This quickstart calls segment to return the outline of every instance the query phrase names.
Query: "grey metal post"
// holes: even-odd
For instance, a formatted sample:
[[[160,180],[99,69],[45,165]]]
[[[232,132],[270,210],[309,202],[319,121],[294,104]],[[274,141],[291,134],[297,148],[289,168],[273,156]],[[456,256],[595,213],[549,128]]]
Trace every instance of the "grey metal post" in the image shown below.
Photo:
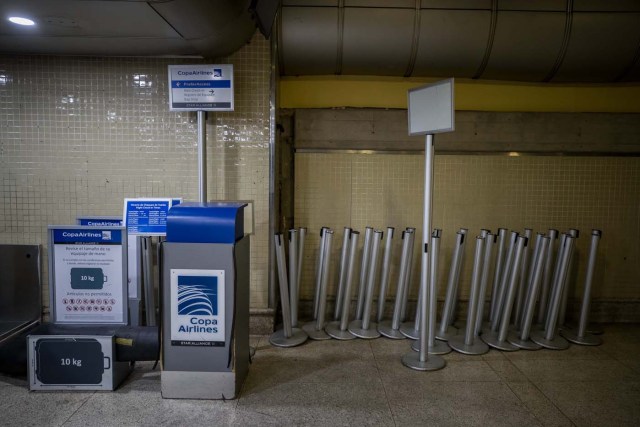
[[[313,320],[316,320],[318,316],[320,295],[321,282],[322,278],[322,268],[324,264],[324,258],[325,250],[324,252],[325,240],[325,231],[329,228],[325,227],[321,227],[320,234],[320,241],[319,250],[317,258],[316,277],[315,284],[314,305],[314,309]]]
[[[328,323],[324,330],[332,337],[341,340],[349,340],[357,338],[348,331],[348,325],[349,315],[352,293],[352,287],[354,272],[356,261],[359,232],[357,231],[351,231],[349,245],[349,254],[344,292],[344,296],[342,301],[341,318],[340,322],[336,322],[336,321]]]
[[[543,236],[539,236],[540,243],[536,245],[538,249],[536,250],[534,259],[531,266],[532,276],[529,295],[523,312],[522,325],[519,333],[512,331],[508,336],[508,341],[512,344],[520,348],[528,350],[536,350],[542,347],[529,339],[535,308],[535,303],[538,295],[543,274],[543,268],[546,262],[546,254],[549,248],[550,238]]]
[[[519,281],[517,286],[518,288],[517,295],[513,315],[513,322],[518,329],[520,325],[520,319],[521,317],[526,295],[528,291],[528,275],[529,255],[528,244],[523,250],[523,254],[522,256]],[[524,235],[527,239],[528,242],[531,241],[532,235],[532,229],[528,228],[525,228]]]
[[[304,245],[306,237],[307,228],[303,227],[298,229],[298,256],[296,284],[296,289],[299,297],[301,279],[301,275],[303,263],[304,255]]]
[[[490,273],[493,248],[498,236],[496,235],[488,233],[485,238],[485,248],[480,287],[478,298],[478,303],[476,312],[475,329],[474,333],[477,337],[481,334],[483,325],[486,294]]]
[[[476,239],[476,244],[469,300],[465,333],[464,336],[458,335],[450,338],[448,342],[449,346],[454,350],[463,354],[476,355],[484,354],[489,351],[489,347],[483,342],[476,338],[475,332],[478,301],[480,292],[480,282],[482,274],[483,257],[485,238],[479,235]]]
[[[416,303],[416,311],[415,316],[413,321],[407,321],[402,323],[400,327],[400,332],[410,339],[415,340],[419,340],[419,326],[421,321],[420,317],[422,308],[421,305],[422,293],[423,291],[421,287],[419,290],[418,299]]]
[[[566,329],[561,330],[561,335],[571,342],[582,345],[598,345],[602,344],[602,339],[588,332],[587,331],[589,313],[590,309],[591,293],[593,278],[595,267],[598,244],[602,234],[600,230],[593,229],[591,236],[591,242],[586,275],[583,292],[583,297],[580,314],[580,318],[577,331]]]
[[[156,326],[156,305],[155,290],[153,272],[153,262],[152,241],[152,237],[141,237],[143,279],[143,283],[145,302],[145,318],[147,326]]]
[[[355,319],[361,320],[362,318],[364,307],[364,301],[366,289],[366,280],[368,269],[368,265],[370,258],[371,242],[373,231],[373,227],[366,227],[365,232],[364,243],[362,253],[362,260],[360,272],[360,279],[357,298],[356,312]]]
[[[435,229],[432,234],[431,245],[431,263],[430,270],[431,276],[429,282],[429,293],[428,298],[429,302],[428,309],[428,347],[427,349],[429,354],[441,355],[450,353],[452,351],[445,341],[436,340],[436,322],[437,300],[437,275],[441,233],[441,229]],[[418,339],[412,343],[411,348],[415,351],[419,351],[421,343]]]
[[[383,232],[379,230],[375,230],[372,239],[372,247],[370,253],[370,259],[368,264],[367,281],[367,285],[365,291],[365,296],[362,319],[356,319],[350,323],[348,328],[351,333],[359,338],[372,339],[380,337],[380,334],[377,330],[377,324],[371,321],[371,309],[375,288],[377,273],[379,247],[383,236]]]
[[[558,318],[558,324],[561,328],[565,325],[566,317],[566,312],[568,301],[568,297],[572,286],[572,282],[571,278],[574,262],[575,243],[569,261],[568,270],[566,275],[561,302]],[[575,229],[570,229],[567,233],[575,239],[579,238],[579,230]]]
[[[198,193],[200,202],[207,202],[207,178],[206,145],[206,111],[197,111],[197,126],[198,130],[197,135],[198,141]]]
[[[340,313],[342,305],[342,301],[344,290],[344,285],[346,278],[347,259],[348,255],[349,244],[350,238],[351,228],[347,227],[344,227],[343,243],[342,245],[340,263],[338,284],[336,294],[335,306],[334,315],[334,320],[337,321],[340,317]]]
[[[385,248],[383,258],[381,277],[380,290],[378,299],[377,318],[377,323],[381,322],[384,316],[384,312],[388,287],[390,276],[390,266],[394,229],[393,227],[387,227],[385,243]]]
[[[502,275],[499,287],[499,293],[497,297],[496,308],[495,306],[496,311],[490,326],[490,330],[495,333],[497,333],[500,325],[504,302],[511,273],[515,266],[513,263],[513,259],[516,251],[515,250],[518,241],[519,233],[512,231],[509,239],[510,243],[508,250],[507,257],[502,270]]]
[[[490,311],[490,317],[489,322],[492,323],[496,314],[496,310],[498,298],[501,292],[500,288],[502,273],[504,262],[504,247],[506,238],[507,230],[499,227],[497,235],[498,245],[495,263],[494,275],[492,287],[492,293]]]
[[[333,236],[334,232],[330,229],[326,229],[324,233],[325,237],[322,271],[321,272],[321,282],[318,309],[318,315],[316,321],[308,323],[303,326],[303,330],[308,334],[310,339],[317,340],[326,340],[332,338],[324,332],[325,323],[326,309],[327,291],[329,279],[330,265],[330,256]]]
[[[529,264],[529,268],[527,280],[527,288],[525,296],[524,304],[521,312],[521,316],[517,319],[517,327],[520,332],[524,319],[524,315],[525,309],[529,304],[529,300],[532,296],[532,289],[535,272],[535,267],[538,260],[539,255],[540,257],[541,245],[543,244],[544,234],[539,232],[536,235],[536,240],[533,253]],[[533,304],[535,307],[535,303],[538,297],[538,292],[536,291]],[[544,260],[542,260],[543,266],[544,264]],[[541,272],[542,275],[542,269]]]
[[[456,319],[457,308],[458,302],[460,277],[463,264],[464,260],[465,249],[466,243],[466,239],[464,239],[461,246],[460,251],[460,259],[457,265],[457,268],[455,272],[454,287],[455,291],[449,318],[448,323],[449,325],[453,325]],[[468,229],[462,228],[458,230],[466,236]]]
[[[378,324],[378,331],[383,335],[389,338],[396,339],[403,339],[406,337],[399,331],[400,325],[401,307],[406,283],[405,279],[407,272],[409,252],[409,234],[414,234],[407,231],[403,231],[401,236],[402,244],[399,272],[396,290],[394,309],[391,321],[383,321]]]
[[[449,325],[450,313],[454,307],[454,300],[456,293],[456,272],[461,261],[462,246],[464,245],[465,234],[460,231],[456,232],[456,242],[454,246],[454,251],[449,272],[445,299],[441,316],[441,320],[439,328],[436,332],[436,338],[443,341],[447,341],[452,336],[456,335],[458,331],[456,327]]]
[[[409,236],[409,255],[408,259],[407,272],[405,278],[406,285],[404,286],[404,290],[401,309],[401,322],[405,321],[407,317],[407,308],[409,296],[411,289],[413,274],[415,270],[415,260],[414,253],[415,237],[415,233],[416,229],[412,227],[407,227],[406,231],[410,232]]]
[[[545,320],[551,280],[551,277],[553,266],[554,244],[557,238],[558,231],[554,229],[549,229],[547,235],[549,238],[549,246],[546,254],[544,266],[542,286],[541,288],[539,300],[537,322],[539,324],[544,324]]]
[[[281,232],[274,235],[275,250],[279,280],[279,286],[282,310],[283,328],[277,331],[271,335],[269,340],[272,345],[280,347],[291,347],[299,345],[307,340],[307,334],[298,328],[293,328],[291,322],[290,311],[289,288],[287,278],[285,255],[284,251],[283,238]]]
[[[538,344],[546,348],[560,350],[568,348],[570,344],[564,338],[557,334],[557,323],[563,290],[566,282],[566,278],[573,249],[574,239],[571,235],[566,235],[564,243],[564,247],[561,248],[560,252],[562,256],[560,264],[560,270],[556,281],[554,282],[547,316],[545,330],[543,331],[536,330],[531,333],[531,339]]]
[[[291,322],[292,327],[298,327],[298,290],[297,286],[298,270],[298,231],[295,229],[289,229],[289,267],[288,282],[290,290],[289,294],[290,296]]]
[[[431,232],[432,201],[433,183],[433,162],[434,156],[433,135],[426,135],[425,140],[425,172],[423,222],[423,235],[421,251],[421,276],[420,285],[423,290],[420,303],[422,308],[421,314],[420,335],[420,349],[418,353],[410,351],[402,357],[402,363],[411,369],[423,371],[442,369],[446,363],[440,356],[435,355],[429,356],[428,353],[427,321],[427,310],[429,290],[428,289],[430,274],[429,267],[430,269],[429,247]]]
[[[525,236],[518,236],[515,246],[515,254],[512,258],[510,271],[506,295],[504,301],[504,305],[502,314],[500,318],[500,327],[498,332],[492,331],[485,333],[481,335],[482,340],[490,346],[497,349],[505,351],[515,351],[519,349],[506,341],[511,314],[515,300],[516,294],[516,289],[518,276],[521,265],[521,260],[524,246],[528,243]]]

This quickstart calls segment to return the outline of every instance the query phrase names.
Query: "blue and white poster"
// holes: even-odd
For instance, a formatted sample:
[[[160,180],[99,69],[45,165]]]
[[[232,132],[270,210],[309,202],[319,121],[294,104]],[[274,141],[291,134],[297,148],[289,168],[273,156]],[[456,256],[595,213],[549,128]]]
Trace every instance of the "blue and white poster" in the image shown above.
[[[224,270],[172,269],[170,286],[171,298],[171,344],[179,346],[223,346],[225,342],[225,281]]]
[[[126,289],[123,285],[123,279],[126,278],[125,249],[124,243],[126,235],[123,228],[71,227],[67,228],[51,226],[50,231],[50,262],[53,276],[51,294],[55,323],[78,323],[82,324],[99,323],[103,324],[114,323],[121,324],[127,322]]]
[[[144,236],[166,236],[168,210],[174,205],[174,199],[170,198],[126,198],[124,202],[124,219],[128,234],[131,236],[139,235]]]
[[[169,101],[170,111],[234,111],[234,93],[233,64],[184,64],[182,65],[168,65],[169,88]]]

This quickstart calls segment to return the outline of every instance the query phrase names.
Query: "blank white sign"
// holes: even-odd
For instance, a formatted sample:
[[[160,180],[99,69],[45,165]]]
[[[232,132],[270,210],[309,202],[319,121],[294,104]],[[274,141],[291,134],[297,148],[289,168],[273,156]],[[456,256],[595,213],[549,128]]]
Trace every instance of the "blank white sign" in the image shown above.
[[[409,135],[422,135],[449,132],[454,130],[454,78],[439,81],[435,83],[408,90],[408,109]]]

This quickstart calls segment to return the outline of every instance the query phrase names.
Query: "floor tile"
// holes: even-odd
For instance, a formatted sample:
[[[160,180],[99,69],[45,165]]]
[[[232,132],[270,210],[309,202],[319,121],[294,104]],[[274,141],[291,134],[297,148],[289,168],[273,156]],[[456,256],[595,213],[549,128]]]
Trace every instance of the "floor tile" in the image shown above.
[[[529,382],[509,382],[508,386],[533,415],[539,423],[545,426],[573,426],[574,424],[533,384]]]
[[[596,346],[583,346],[572,344],[565,350],[555,350],[543,349],[531,351],[527,350],[521,350],[513,352],[503,352],[506,358],[513,361],[518,360],[598,360],[605,360],[613,358],[610,355],[602,351],[602,349]]]
[[[92,396],[95,392],[29,392],[26,381],[21,381],[16,384],[7,384],[0,388],[0,425],[31,426],[60,426]]]
[[[640,382],[631,382],[609,381],[608,382],[588,383],[575,382],[571,383],[543,382],[538,385],[542,392],[570,419],[578,426],[637,426],[640,422]]]
[[[615,360],[608,360],[604,361],[594,360],[574,360],[570,359],[554,360],[537,359],[535,360],[512,360],[513,364],[530,380],[535,383],[551,381],[566,382],[591,381],[623,381],[640,380],[640,378],[636,372]]]
[[[361,425],[390,426],[394,424],[386,399],[385,393],[380,382],[375,387],[368,384],[346,382],[340,383],[298,383],[276,384],[266,389],[249,388],[243,392],[239,401],[235,420],[238,424],[251,425],[322,425],[326,426],[345,425]]]
[[[508,359],[496,359],[492,360],[488,360],[487,362],[490,367],[494,370],[501,380],[509,382],[529,382],[528,378]]]
[[[456,426],[534,426],[540,424],[529,410],[516,396],[504,382],[442,382],[438,383],[425,380],[417,385],[413,384],[408,388],[406,384],[396,383],[385,386],[396,424],[400,426],[410,425],[415,426],[421,425]]]

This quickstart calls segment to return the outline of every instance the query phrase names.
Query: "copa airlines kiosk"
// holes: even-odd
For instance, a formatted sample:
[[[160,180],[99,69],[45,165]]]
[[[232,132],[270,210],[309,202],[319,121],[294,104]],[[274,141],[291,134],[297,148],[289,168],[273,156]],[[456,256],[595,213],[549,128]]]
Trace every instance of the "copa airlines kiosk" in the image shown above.
[[[214,399],[231,399],[237,396],[248,371],[249,357],[249,236],[244,236],[243,203],[211,202],[207,203],[184,203],[171,208],[168,215],[166,240],[162,245],[162,364],[161,389],[163,398]]]

